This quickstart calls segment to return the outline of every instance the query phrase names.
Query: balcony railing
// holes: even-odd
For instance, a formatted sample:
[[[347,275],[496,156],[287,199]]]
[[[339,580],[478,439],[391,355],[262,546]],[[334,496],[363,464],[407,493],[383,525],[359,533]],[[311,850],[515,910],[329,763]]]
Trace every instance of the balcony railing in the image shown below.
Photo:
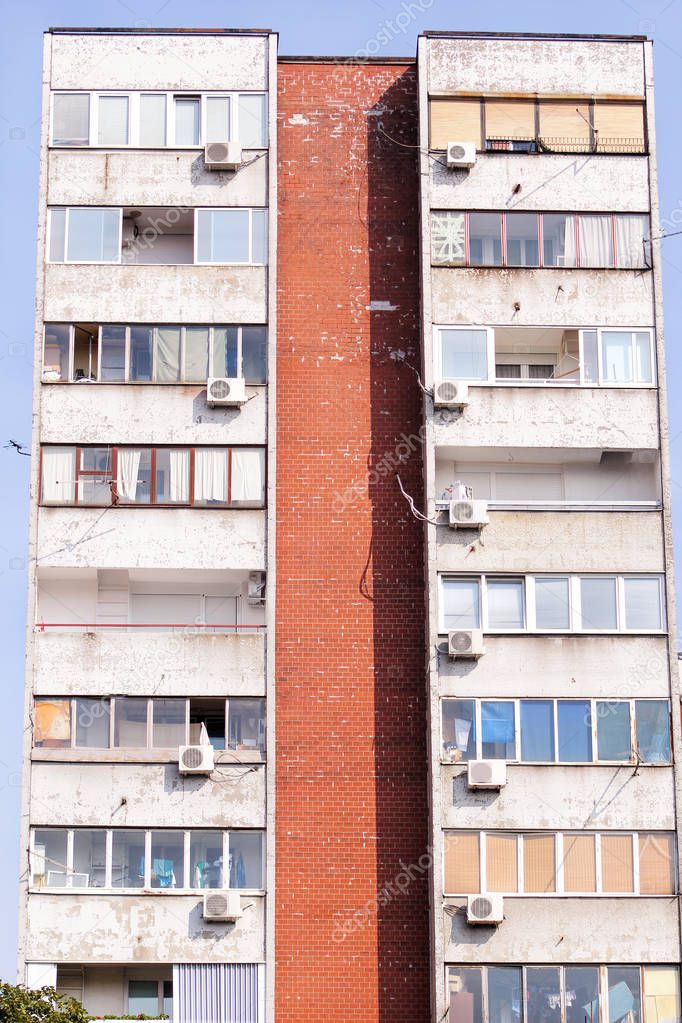
[[[490,152],[548,153],[580,153],[645,154],[647,151],[644,139],[635,137],[611,137],[601,140],[597,138],[590,139],[566,136],[544,136],[532,137],[510,136],[488,136],[485,141],[485,151]]]

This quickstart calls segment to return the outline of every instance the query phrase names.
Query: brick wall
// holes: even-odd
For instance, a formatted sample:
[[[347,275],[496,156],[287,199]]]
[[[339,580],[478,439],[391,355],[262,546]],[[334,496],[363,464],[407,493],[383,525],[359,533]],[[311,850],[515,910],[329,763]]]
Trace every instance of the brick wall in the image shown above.
[[[277,746],[276,789],[276,1023],[309,1023],[316,1020],[421,1023],[429,1018],[427,874],[401,875],[401,865],[425,864],[428,843],[423,545],[421,529],[398,491],[392,459],[404,455],[400,479],[421,505],[421,448],[401,438],[416,434],[421,424],[421,395],[414,372],[404,362],[419,366],[417,107],[415,68],[409,65],[361,65],[279,64],[278,473],[276,680]]]

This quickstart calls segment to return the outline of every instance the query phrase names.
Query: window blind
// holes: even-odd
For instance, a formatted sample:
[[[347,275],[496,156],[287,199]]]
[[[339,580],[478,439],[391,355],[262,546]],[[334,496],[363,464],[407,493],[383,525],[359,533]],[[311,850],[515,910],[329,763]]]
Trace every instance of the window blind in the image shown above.
[[[481,149],[481,100],[474,98],[454,98],[452,99],[431,99],[429,104],[430,112],[430,145],[432,149],[446,149],[450,141],[472,141],[476,143],[477,148]]]
[[[460,833],[445,835],[445,892],[476,894],[480,888],[479,833]]]

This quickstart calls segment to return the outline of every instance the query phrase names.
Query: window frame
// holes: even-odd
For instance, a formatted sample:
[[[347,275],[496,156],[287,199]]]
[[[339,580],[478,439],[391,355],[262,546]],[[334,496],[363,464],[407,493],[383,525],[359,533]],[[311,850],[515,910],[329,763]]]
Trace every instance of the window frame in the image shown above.
[[[220,141],[240,141],[239,107],[241,96],[258,96],[263,98],[264,121],[263,125],[264,145],[257,147],[242,147],[251,151],[260,151],[269,149],[269,110],[267,90],[249,90],[197,91],[167,90],[150,88],[137,90],[93,90],[63,89],[51,90],[50,103],[49,149],[70,149],[125,150],[132,149],[157,151],[177,149],[192,151],[203,150],[206,144],[207,102],[209,98],[230,98],[230,139]],[[61,95],[81,95],[89,97],[89,141],[82,143],[54,142],[55,117],[54,112],[55,97]],[[128,98],[128,144],[99,144],[99,102],[102,97],[117,97]],[[160,146],[140,143],[140,98],[149,95],[165,96],[165,143]],[[177,145],[175,141],[175,98],[197,97],[200,103],[199,124],[199,142],[194,145]]]
[[[45,254],[45,263],[53,266],[64,265],[91,265],[106,266],[121,265],[122,257],[122,234],[123,208],[114,206],[48,206]],[[114,211],[118,213],[118,255],[116,260],[73,260],[67,258],[69,242],[70,215],[72,210],[83,210],[107,212]],[[52,236],[52,215],[54,211],[64,211],[65,216],[64,229],[64,243],[62,252],[63,260],[52,260],[50,256]]]
[[[192,266],[237,266],[264,267],[268,266],[268,248],[270,225],[268,213],[268,207],[257,207],[234,206],[230,207],[194,207],[193,216],[193,233],[194,257]],[[205,213],[213,214],[238,211],[248,213],[248,241],[249,257],[247,261],[230,262],[211,260],[198,260],[199,244],[199,224],[200,214]],[[254,262],[254,212],[265,213],[266,249],[264,262]]]

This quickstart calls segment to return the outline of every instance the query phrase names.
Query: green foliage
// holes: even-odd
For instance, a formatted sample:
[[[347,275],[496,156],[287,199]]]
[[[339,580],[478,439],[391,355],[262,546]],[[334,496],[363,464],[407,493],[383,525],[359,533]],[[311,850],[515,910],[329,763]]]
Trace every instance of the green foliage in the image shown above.
[[[39,990],[33,990],[5,983],[0,983],[0,1023],[89,1023],[90,1017],[78,1002],[71,998],[59,995],[54,988],[46,987]]]

